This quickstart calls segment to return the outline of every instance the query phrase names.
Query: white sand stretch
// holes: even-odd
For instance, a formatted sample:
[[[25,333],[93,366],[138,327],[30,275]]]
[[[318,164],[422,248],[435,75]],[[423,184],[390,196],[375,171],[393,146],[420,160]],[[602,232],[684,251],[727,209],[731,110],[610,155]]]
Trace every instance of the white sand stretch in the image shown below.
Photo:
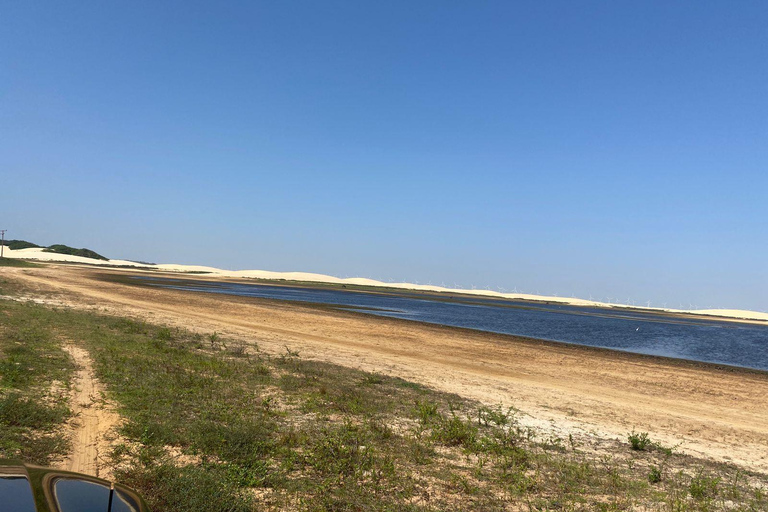
[[[158,270],[166,272],[193,273],[205,272],[207,276],[294,281],[324,283],[361,285],[411,290],[466,294],[500,298],[552,302],[580,306],[633,308],[639,310],[661,311],[675,313],[687,313],[768,322],[768,313],[754,311],[730,309],[708,309],[694,310],[633,306],[575,298],[546,296],[518,293],[504,293],[491,290],[469,289],[456,289],[430,285],[422,285],[410,283],[389,283],[361,277],[349,278],[340,278],[322,274],[302,272],[277,272],[261,270],[241,270],[233,271],[204,266],[171,264],[150,265],[126,260],[102,260],[48,252],[44,252],[42,248],[33,248],[14,250],[3,247],[4,257],[45,261],[55,261],[96,265],[103,265]]]

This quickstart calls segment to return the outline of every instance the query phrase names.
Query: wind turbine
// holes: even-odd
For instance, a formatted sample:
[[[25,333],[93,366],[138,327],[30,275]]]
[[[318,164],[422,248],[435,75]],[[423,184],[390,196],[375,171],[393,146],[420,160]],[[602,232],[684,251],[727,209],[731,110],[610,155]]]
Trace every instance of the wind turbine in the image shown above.
[[[649,306],[650,308],[651,301],[649,300],[646,302],[648,308]]]

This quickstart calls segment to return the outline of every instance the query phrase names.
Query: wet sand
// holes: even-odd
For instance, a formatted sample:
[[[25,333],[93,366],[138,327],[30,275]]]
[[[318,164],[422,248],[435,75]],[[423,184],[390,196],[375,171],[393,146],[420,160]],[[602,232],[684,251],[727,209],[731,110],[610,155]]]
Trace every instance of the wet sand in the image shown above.
[[[652,439],[696,456],[734,463],[748,469],[768,473],[768,373],[764,372],[661,358],[411,322],[272,300],[210,294],[127,285],[111,279],[128,273],[68,265],[49,265],[40,269],[0,268],[2,277],[25,284],[28,294],[52,304],[89,309],[192,329],[255,342],[262,351],[283,354],[288,347],[306,357],[396,376],[493,405],[513,406],[524,412],[523,422],[565,438],[570,434],[579,439],[625,439],[629,430],[648,431]]]

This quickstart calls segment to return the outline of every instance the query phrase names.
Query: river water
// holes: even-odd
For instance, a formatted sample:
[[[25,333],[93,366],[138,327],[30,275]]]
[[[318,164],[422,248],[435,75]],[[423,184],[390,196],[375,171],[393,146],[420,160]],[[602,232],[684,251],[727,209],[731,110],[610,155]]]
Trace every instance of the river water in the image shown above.
[[[363,313],[415,321],[599,347],[630,352],[744,367],[768,371],[768,326],[688,318],[675,318],[658,314],[617,309],[593,308],[514,301],[446,296],[428,296],[403,293],[372,293],[332,289],[279,286],[140,277],[145,284],[166,288],[271,299],[325,304]]]

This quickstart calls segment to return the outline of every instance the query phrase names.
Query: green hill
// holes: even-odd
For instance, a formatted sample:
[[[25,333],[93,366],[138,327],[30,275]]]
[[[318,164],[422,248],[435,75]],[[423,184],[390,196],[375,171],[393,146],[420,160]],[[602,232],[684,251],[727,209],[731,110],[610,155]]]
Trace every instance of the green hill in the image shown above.
[[[83,248],[77,249],[61,244],[54,244],[44,249],[44,252],[49,252],[70,255],[102,260],[107,260],[109,259],[89,249]]]
[[[17,250],[29,248],[38,248],[42,246],[23,240],[4,240],[4,245],[12,250]]]

